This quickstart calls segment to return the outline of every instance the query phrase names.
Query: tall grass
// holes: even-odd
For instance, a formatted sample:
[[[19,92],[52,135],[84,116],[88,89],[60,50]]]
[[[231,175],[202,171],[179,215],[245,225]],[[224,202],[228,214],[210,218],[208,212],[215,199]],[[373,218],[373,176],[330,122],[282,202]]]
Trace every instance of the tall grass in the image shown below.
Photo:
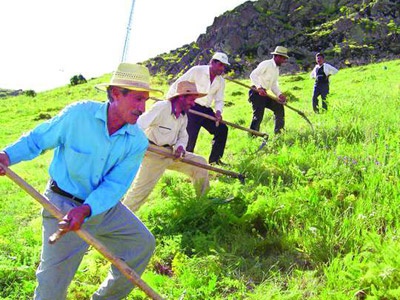
[[[196,198],[190,182],[181,174],[167,172],[156,186],[148,201],[137,214],[157,237],[157,248],[143,279],[167,299],[177,299],[183,295],[187,299],[396,299],[400,298],[399,219],[400,104],[399,59],[377,64],[342,70],[332,78],[328,112],[314,115],[311,103],[312,81],[307,74],[280,77],[280,87],[290,95],[291,105],[305,112],[313,124],[316,132],[295,112],[286,109],[286,132],[279,136],[271,135],[265,147],[259,151],[262,139],[249,137],[246,132],[230,128],[224,161],[228,162],[231,170],[247,174],[245,183],[217,174],[211,174],[211,190],[206,197]],[[4,299],[26,299],[31,297],[35,284],[34,273],[39,261],[40,247],[40,206],[6,178],[0,178],[0,191],[3,196],[0,207],[0,296]],[[68,103],[81,99],[105,100],[105,95],[94,90],[92,85],[109,80],[108,75],[80,86],[66,87],[39,94],[34,99],[23,96],[1,100],[0,146],[5,146],[45,119],[54,115]],[[88,299],[106,274],[108,264],[96,251],[90,251],[86,256],[70,288],[69,299]],[[249,127],[252,109],[247,101],[247,89],[227,81],[225,119]],[[51,155],[51,150],[33,161],[11,167],[41,192],[48,178],[47,170]],[[202,131],[195,151],[207,157],[210,150],[211,136]],[[273,115],[267,111],[260,131],[273,133]],[[145,299],[144,293],[135,288],[128,299]],[[169,87],[159,77],[156,82],[164,92]]]

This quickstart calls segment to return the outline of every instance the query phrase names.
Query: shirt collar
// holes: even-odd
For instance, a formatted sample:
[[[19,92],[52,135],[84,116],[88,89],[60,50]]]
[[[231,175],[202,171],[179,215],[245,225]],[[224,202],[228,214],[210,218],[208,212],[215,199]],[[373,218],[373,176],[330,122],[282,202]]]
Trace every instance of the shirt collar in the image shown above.
[[[104,122],[106,132],[107,130],[108,132],[107,123],[107,114],[109,103],[110,102],[106,102],[101,104],[95,115],[96,118]],[[120,128],[115,134],[123,135],[126,133],[135,136],[138,129],[138,128],[137,124],[126,124]]]
[[[170,99],[171,107],[171,114],[176,117],[175,113],[176,111],[176,100],[177,102],[176,98],[171,100]],[[182,111],[178,118],[182,115],[183,116],[185,115],[185,111]]]
[[[271,59],[273,64],[276,68],[279,68],[279,66],[277,66],[275,61],[273,58]]]

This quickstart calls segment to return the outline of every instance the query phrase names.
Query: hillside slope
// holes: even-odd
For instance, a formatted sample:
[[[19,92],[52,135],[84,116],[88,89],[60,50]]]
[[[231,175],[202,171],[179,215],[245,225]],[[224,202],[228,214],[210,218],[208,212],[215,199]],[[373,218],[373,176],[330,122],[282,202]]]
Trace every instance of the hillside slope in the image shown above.
[[[331,1],[327,0],[261,0],[253,2],[246,2],[234,9],[216,17],[212,25],[208,27],[206,33],[199,36],[197,40],[190,43],[168,53],[162,54],[145,62],[153,74],[160,73],[166,74],[172,79],[192,66],[198,64],[205,64],[209,61],[211,51],[223,51],[228,53],[233,64],[232,69],[238,77],[247,75],[260,61],[270,57],[270,52],[278,45],[283,45],[289,48],[291,57],[288,64],[282,69],[283,73],[308,70],[314,62],[314,54],[319,51],[324,51],[330,61],[338,67],[361,65],[381,60],[398,58],[400,54],[400,2],[396,0],[368,0],[364,1],[344,0]]]
[[[263,149],[258,151],[262,139],[249,137],[246,132],[230,128],[224,160],[228,163],[227,169],[246,174],[245,185],[233,178],[211,172],[211,189],[207,197],[196,198],[190,180],[175,171],[168,172],[161,178],[146,204],[136,213],[157,239],[156,251],[142,278],[166,299],[260,300],[269,299],[289,300],[298,299],[316,300],[327,299],[400,299],[400,267],[399,250],[400,182],[400,84],[396,76],[400,71],[400,59],[388,62],[344,69],[332,78],[329,111],[323,114],[313,114],[309,98],[313,84],[307,73],[281,77],[282,89],[292,91],[293,98],[290,103],[307,114],[314,126],[316,132],[297,114],[287,110],[287,131],[278,137],[271,137]],[[0,181],[0,235],[0,299],[31,299],[36,285],[35,270],[40,261],[41,231],[40,205],[8,178],[2,177]],[[109,74],[83,84],[40,93],[34,98],[22,95],[2,102],[0,118],[0,148],[9,144],[36,125],[57,114],[66,105],[80,99],[106,100],[106,94],[93,88],[96,84],[109,81]],[[86,254],[68,292],[68,299],[88,300],[106,276],[109,265],[95,250]],[[223,118],[247,127],[251,117],[251,107],[247,101],[246,89],[228,81],[225,93],[227,105]],[[11,166],[13,170],[39,191],[43,191],[48,180],[48,168],[53,152],[47,151],[34,160]],[[211,138],[210,134],[200,134],[196,151],[204,156],[209,153]],[[260,129],[270,134],[274,126],[268,112]],[[146,299],[143,292],[135,288],[127,298],[131,300]],[[161,78],[153,78],[156,87],[165,91],[168,87]]]

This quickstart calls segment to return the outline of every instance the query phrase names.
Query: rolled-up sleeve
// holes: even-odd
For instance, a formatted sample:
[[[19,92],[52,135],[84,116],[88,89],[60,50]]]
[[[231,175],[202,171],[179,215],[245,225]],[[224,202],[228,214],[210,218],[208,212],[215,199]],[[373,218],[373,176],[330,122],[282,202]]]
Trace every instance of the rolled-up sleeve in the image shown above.
[[[279,69],[273,60],[267,60],[262,62],[251,72],[250,77],[252,84],[258,88],[263,88],[267,90],[271,90],[278,97],[281,93],[278,82],[279,73]]]
[[[324,66],[324,71],[326,75],[327,76],[336,74],[338,71],[339,70],[329,64],[325,63]]]
[[[185,150],[188,142],[188,134],[186,129],[187,125],[187,118],[184,118],[181,126],[180,127],[177,140],[175,145],[173,147],[175,151],[179,146],[182,146]]]
[[[217,87],[215,94],[212,96],[214,96],[215,106],[215,110],[218,111],[218,110],[222,112],[221,113],[223,112],[224,104],[224,98],[225,84],[225,80],[221,77],[220,76],[218,83],[218,89]]]

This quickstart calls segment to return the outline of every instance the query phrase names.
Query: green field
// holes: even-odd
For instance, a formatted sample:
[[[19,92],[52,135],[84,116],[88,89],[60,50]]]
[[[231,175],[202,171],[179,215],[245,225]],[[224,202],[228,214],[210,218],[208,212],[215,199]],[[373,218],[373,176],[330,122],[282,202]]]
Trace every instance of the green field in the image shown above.
[[[400,159],[400,59],[341,70],[332,78],[328,112],[321,114],[312,113],[311,97],[313,82],[306,73],[280,77],[280,88],[289,94],[290,105],[304,112],[313,124],[315,131],[295,112],[286,109],[286,133],[273,137],[273,115],[267,110],[261,130],[271,135],[263,150],[257,151],[263,139],[250,137],[246,131],[230,128],[224,161],[229,163],[229,170],[246,174],[245,183],[216,173],[211,174],[211,190],[205,198],[197,199],[189,180],[179,173],[167,172],[160,181],[147,202],[137,214],[157,238],[156,252],[142,278],[161,295],[167,299],[264,299],[400,299],[400,181],[399,177]],[[41,233],[40,205],[8,178],[2,177],[0,181],[0,299],[31,299],[36,284],[35,271],[40,259]],[[38,94],[35,98],[23,96],[0,99],[0,147],[4,147],[44,120],[55,115],[68,103],[84,99],[105,100],[105,94],[94,90],[94,84],[108,81],[110,74],[82,85],[60,88]],[[68,299],[89,299],[107,273],[109,263],[93,249],[86,256],[70,288]],[[251,118],[251,107],[247,100],[247,89],[227,81],[224,119],[248,128]],[[48,179],[47,170],[52,155],[50,151],[31,161],[12,166],[12,170],[42,192]],[[195,151],[208,157],[212,137],[203,131]],[[134,289],[128,299],[147,299],[142,291]],[[162,78],[154,78],[155,85],[165,91],[169,88]]]

